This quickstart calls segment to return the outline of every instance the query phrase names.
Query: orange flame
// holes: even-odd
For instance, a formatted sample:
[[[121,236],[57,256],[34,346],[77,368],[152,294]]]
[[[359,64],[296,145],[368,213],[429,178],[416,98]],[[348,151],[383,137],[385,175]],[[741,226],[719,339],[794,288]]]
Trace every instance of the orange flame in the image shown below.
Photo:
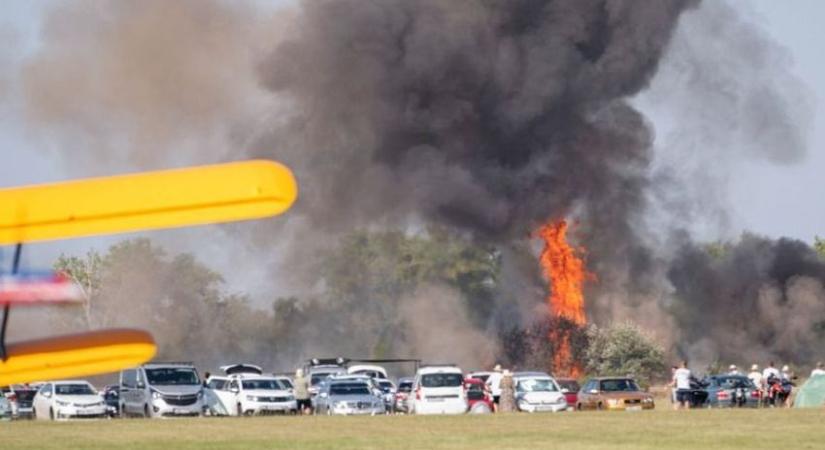
[[[550,293],[548,297],[548,306],[552,314],[558,317],[564,318],[579,326],[586,325],[586,318],[582,288],[585,281],[593,277],[586,269],[583,259],[577,254],[584,252],[569,245],[566,239],[568,225],[566,221],[561,221],[547,223],[537,230],[536,235],[544,240],[545,245],[540,257],[540,262],[544,275],[550,283]],[[556,345],[553,364],[554,371],[561,374],[565,372],[569,375],[576,377],[581,373],[581,369],[572,359],[572,353],[568,334],[552,332],[549,337]]]

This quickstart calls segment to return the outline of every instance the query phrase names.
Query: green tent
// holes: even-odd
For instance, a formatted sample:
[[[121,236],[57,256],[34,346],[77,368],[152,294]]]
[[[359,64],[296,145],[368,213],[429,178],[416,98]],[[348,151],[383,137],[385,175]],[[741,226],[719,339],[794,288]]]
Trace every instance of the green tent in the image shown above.
[[[794,402],[794,407],[801,408],[821,407],[825,406],[825,375],[818,375],[807,380],[800,388]]]

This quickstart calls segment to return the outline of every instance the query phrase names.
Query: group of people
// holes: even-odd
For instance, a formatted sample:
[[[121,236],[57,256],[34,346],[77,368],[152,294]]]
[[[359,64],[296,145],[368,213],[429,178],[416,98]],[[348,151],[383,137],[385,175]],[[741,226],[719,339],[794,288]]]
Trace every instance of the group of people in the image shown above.
[[[746,376],[759,391],[761,399],[770,406],[790,406],[790,393],[797,377],[786,364],[780,369],[776,369],[774,361],[770,361],[767,367],[760,371],[758,364],[753,364],[750,371]],[[676,409],[690,408],[693,388],[691,384],[693,377],[691,371],[687,368],[687,361],[682,361],[680,365],[672,367],[672,379],[670,385],[673,389],[673,402]],[[812,377],[825,375],[825,364],[818,362],[810,375]],[[736,365],[732,363],[729,367],[728,375],[745,376]]]

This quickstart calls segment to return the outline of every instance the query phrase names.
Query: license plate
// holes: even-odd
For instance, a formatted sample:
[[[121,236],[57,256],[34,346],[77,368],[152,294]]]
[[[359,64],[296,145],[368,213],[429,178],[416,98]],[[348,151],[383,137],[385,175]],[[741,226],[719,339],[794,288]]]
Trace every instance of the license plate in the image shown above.
[[[437,398],[428,398],[428,401],[431,402],[443,402],[444,400],[444,398],[440,398],[436,397]]]
[[[173,409],[173,413],[176,414],[187,414],[188,412],[187,410],[181,409]]]
[[[641,411],[642,409],[642,407],[637,405],[638,406],[630,406],[626,407],[626,411]]]

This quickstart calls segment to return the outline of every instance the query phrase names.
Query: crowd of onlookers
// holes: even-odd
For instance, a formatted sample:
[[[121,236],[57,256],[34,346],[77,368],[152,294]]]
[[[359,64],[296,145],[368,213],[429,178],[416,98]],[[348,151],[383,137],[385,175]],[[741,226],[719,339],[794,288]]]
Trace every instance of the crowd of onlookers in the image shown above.
[[[792,389],[796,384],[798,377],[791,369],[789,365],[783,365],[781,369],[777,368],[774,362],[770,361],[762,371],[757,363],[751,365],[750,370],[747,374],[741,371],[737,365],[731,364],[724,375],[745,377],[749,380],[760,399],[760,403],[769,406],[779,406],[790,407],[792,400]],[[672,389],[672,401],[676,409],[689,408],[693,403],[693,396],[699,383],[689,368],[686,361],[682,361],[680,365],[671,367],[672,375],[670,385]],[[824,362],[818,362],[809,377],[825,375],[825,366]]]

